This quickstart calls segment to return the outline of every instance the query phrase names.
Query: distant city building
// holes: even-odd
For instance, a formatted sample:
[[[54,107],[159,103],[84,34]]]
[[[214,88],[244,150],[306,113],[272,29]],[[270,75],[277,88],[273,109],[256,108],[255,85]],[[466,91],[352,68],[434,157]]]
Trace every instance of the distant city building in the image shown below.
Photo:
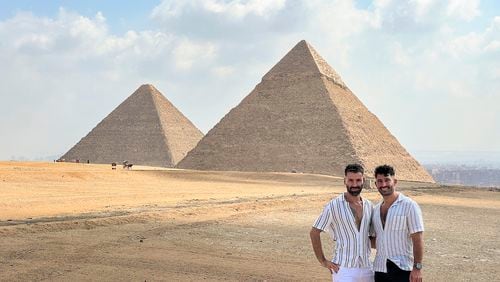
[[[500,169],[483,167],[479,166],[460,165],[442,164],[443,165],[434,164],[432,165],[424,165],[432,175],[436,182],[449,185],[460,185],[486,187],[500,187]]]

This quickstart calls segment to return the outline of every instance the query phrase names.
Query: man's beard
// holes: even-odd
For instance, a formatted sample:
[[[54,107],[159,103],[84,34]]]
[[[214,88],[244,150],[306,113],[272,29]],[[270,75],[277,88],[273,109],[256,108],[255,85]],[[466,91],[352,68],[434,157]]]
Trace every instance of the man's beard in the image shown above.
[[[351,187],[347,187],[347,192],[353,196],[356,196],[360,195],[361,192],[363,188],[361,187],[363,186],[355,186]],[[356,190],[353,190],[354,189]]]
[[[394,186],[386,186],[378,188],[379,193],[383,196],[388,196],[393,194],[394,192]]]

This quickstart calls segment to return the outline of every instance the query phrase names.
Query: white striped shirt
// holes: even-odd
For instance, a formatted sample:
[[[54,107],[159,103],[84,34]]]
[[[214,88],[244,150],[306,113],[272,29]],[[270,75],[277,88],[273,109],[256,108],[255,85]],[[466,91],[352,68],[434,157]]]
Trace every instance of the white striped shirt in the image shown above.
[[[359,232],[355,221],[355,217],[348,203],[343,194],[329,202],[325,207],[323,211],[312,227],[328,232],[336,242],[336,247],[333,253],[332,262],[344,267],[360,267],[367,268],[371,267],[370,254],[370,242],[368,236],[369,232],[373,207],[372,203],[366,199],[362,199],[363,205],[363,217],[361,222]]]
[[[410,235],[414,233],[424,231],[423,219],[420,207],[416,202],[400,193],[398,197],[388,210],[385,224],[385,228],[383,228],[380,214],[380,210],[382,202],[376,205],[373,212],[372,223],[376,236],[376,248],[377,250],[374,263],[374,271],[387,273],[386,262],[388,259],[395,263],[401,270],[411,271],[413,267],[413,244]]]

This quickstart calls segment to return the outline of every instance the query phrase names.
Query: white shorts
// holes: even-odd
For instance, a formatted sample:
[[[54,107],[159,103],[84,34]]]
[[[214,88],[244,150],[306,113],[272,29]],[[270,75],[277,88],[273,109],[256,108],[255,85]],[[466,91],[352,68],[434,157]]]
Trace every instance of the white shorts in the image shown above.
[[[340,267],[338,272],[337,273],[333,272],[332,277],[332,281],[337,282],[373,282],[374,280],[374,273],[371,268],[352,268]]]

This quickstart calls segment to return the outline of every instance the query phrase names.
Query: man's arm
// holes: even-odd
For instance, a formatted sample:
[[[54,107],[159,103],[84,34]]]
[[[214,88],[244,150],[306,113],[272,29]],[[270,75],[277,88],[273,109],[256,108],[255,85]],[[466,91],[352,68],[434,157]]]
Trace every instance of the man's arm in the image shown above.
[[[332,271],[337,272],[339,268],[339,266],[326,259],[323,252],[320,234],[322,230],[312,227],[310,234],[311,241],[315,255],[318,260],[322,266],[328,268],[332,273]]]
[[[423,241],[423,232],[417,232],[410,235],[413,243],[413,249],[414,263],[422,263],[423,257],[424,244]],[[414,267],[413,266],[413,270],[411,272],[410,277],[410,281],[413,282],[421,282],[422,280],[422,271]]]

